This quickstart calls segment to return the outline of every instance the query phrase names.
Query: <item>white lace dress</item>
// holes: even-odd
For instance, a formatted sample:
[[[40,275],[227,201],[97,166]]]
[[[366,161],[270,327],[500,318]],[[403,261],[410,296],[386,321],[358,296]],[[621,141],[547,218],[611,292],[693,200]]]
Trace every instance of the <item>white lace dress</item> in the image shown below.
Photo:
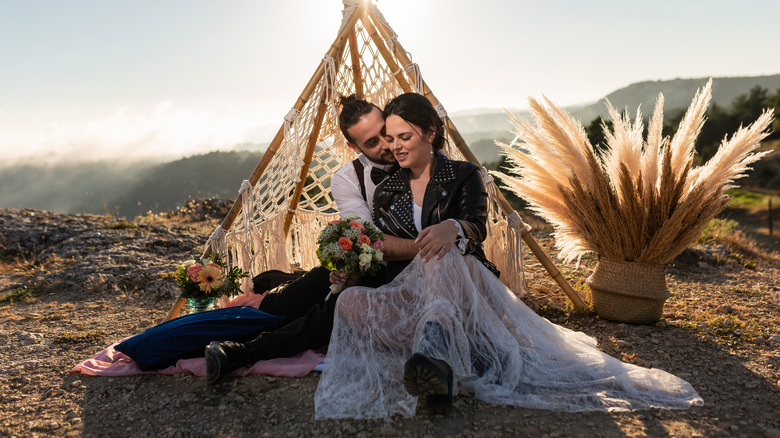
[[[482,401],[539,409],[569,411],[646,409],[651,407],[681,409],[704,403],[689,383],[664,371],[624,363],[598,350],[595,338],[558,326],[537,315],[472,256],[463,256],[452,250],[440,260],[424,261],[418,257],[392,282],[379,288],[351,287],[342,292],[338,300],[332,336],[328,351],[329,365],[323,373],[315,397],[315,418],[379,418],[399,414],[411,417],[415,414],[417,399],[406,392],[402,384],[403,364],[418,348],[423,327],[427,321],[437,321],[450,333],[446,357],[454,372],[453,395],[464,389]]]

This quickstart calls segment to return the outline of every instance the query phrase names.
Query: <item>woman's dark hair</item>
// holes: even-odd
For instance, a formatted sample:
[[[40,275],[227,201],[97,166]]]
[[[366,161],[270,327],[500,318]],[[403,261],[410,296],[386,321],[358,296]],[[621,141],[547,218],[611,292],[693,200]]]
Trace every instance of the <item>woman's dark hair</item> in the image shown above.
[[[362,99],[357,98],[353,93],[353,95],[340,97],[339,105],[342,107],[339,116],[339,126],[344,137],[351,143],[355,143],[348,133],[347,130],[359,122],[361,118],[368,114],[375,108],[381,111],[379,107]]]
[[[442,149],[445,143],[444,134],[444,123],[428,99],[417,93],[409,93],[402,94],[388,102],[383,112],[384,119],[391,115],[395,115],[410,123],[419,127],[423,130],[423,133],[427,133],[432,129],[436,130],[432,144],[434,151],[438,151]]]

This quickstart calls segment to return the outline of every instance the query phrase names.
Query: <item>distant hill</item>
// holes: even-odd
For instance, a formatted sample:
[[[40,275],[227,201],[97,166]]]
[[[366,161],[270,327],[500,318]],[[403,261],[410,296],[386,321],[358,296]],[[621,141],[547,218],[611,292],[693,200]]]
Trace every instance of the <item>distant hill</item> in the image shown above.
[[[22,207],[66,213],[109,213],[132,217],[143,214],[150,210],[157,212],[173,210],[183,205],[191,198],[218,196],[235,200],[242,181],[248,177],[258,162],[267,144],[247,144],[236,145],[235,151],[217,152],[189,157],[163,164],[149,162],[123,164],[112,161],[47,166],[22,165],[0,168],[0,208],[17,208]],[[648,81],[634,84],[611,93],[606,97],[618,108],[628,108],[633,114],[640,103],[644,114],[650,115],[659,91],[665,95],[665,114],[669,115],[688,105],[696,90],[707,82],[705,78],[662,81]],[[455,113],[451,116],[476,156],[483,164],[494,163],[499,160],[498,147],[493,143],[496,139],[506,142],[511,140],[509,117],[504,111],[479,109],[467,112]],[[780,86],[780,75],[714,79],[713,100],[723,106],[728,106],[737,96],[748,93],[756,84],[774,93]],[[596,117],[605,115],[604,100],[587,105],[567,109],[587,125]],[[756,168],[757,173],[777,170],[770,166],[768,171]]]
[[[113,209],[112,201],[137,181],[144,178],[155,165],[151,163],[120,164],[113,161],[104,162],[87,162],[75,164],[51,165],[17,165],[0,169],[0,208],[30,208],[53,211],[59,213],[106,213]]]
[[[189,157],[167,163],[140,163],[125,165],[110,161],[52,166],[17,166],[0,169],[0,208],[26,207],[63,213],[109,213],[133,218],[150,210],[156,212],[171,211],[185,204],[189,199],[215,196],[235,200],[242,181],[249,176],[259,161],[262,153],[252,152],[213,152],[208,154]]]
[[[619,111],[627,108],[632,115],[636,114],[637,107],[641,105],[642,112],[647,116],[651,114],[659,93],[663,93],[665,101],[664,112],[667,116],[689,105],[697,89],[705,85],[709,78],[694,78],[639,82],[617,90],[605,96]],[[477,111],[465,111],[451,114],[451,118],[469,144],[482,140],[505,139],[514,137],[509,132],[511,125],[509,117],[504,110],[498,109],[493,110],[481,109]],[[758,86],[768,89],[771,94],[780,88],[780,74],[776,75],[748,77],[725,77],[713,78],[713,102],[723,106],[729,105],[737,96],[748,93],[751,88]],[[564,108],[586,125],[594,119],[607,116],[605,101],[602,99],[591,104]],[[493,162],[498,160],[498,147],[485,148],[486,143],[481,143],[482,147],[479,153],[475,152],[481,162]],[[530,113],[513,111],[523,117],[529,117]]]
[[[697,78],[693,79],[678,79],[659,81],[646,81],[633,84],[615,91],[606,96],[613,106],[620,110],[627,108],[632,115],[636,114],[637,108],[640,104],[643,114],[648,115],[652,113],[658,94],[663,92],[664,98],[664,114],[670,114],[676,110],[687,108],[695,94],[696,90],[706,85],[709,78]],[[780,88],[780,74],[776,75],[749,77],[729,77],[713,78],[712,93],[712,102],[724,106],[730,105],[734,99],[740,95],[748,93],[751,88],[758,86],[768,89],[771,94]],[[599,116],[606,117],[606,106],[604,100],[581,107],[567,109],[585,124]]]

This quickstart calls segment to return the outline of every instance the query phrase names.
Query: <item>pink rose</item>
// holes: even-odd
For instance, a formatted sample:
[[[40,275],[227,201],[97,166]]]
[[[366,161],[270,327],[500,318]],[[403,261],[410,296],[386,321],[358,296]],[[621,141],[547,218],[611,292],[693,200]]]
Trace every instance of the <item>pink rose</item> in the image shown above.
[[[352,227],[357,228],[363,233],[365,232],[365,228],[364,227],[360,222],[353,220],[349,222],[349,225]]]
[[[353,245],[351,240],[349,238],[345,237],[340,237],[338,240],[338,244],[344,249],[348,251],[351,250]]]
[[[203,267],[203,265],[199,264],[195,264],[190,266],[187,268],[187,273],[190,278],[193,282],[198,282],[198,276]]]
[[[372,242],[370,246],[375,249],[379,251],[383,251],[383,243],[381,239],[377,239],[373,242]]]
[[[331,220],[333,221],[329,221],[329,224],[333,225],[337,225],[341,223],[343,221],[339,220]]]
[[[366,235],[361,235],[359,238],[359,243],[362,244],[366,244],[370,245],[371,243],[371,242],[370,238]]]

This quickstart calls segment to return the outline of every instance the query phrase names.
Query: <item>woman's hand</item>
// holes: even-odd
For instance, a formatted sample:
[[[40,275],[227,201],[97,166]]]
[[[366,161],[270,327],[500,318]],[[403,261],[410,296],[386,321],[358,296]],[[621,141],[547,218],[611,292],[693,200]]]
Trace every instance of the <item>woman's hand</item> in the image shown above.
[[[346,288],[357,284],[359,279],[359,274],[355,273],[348,274],[342,270],[336,271],[331,271],[329,275],[329,279],[332,284],[340,284],[344,283]]]
[[[421,231],[415,241],[420,248],[419,254],[424,260],[428,261],[434,256],[439,259],[452,249],[457,239],[459,231],[458,225],[450,221],[445,221],[428,227]]]

